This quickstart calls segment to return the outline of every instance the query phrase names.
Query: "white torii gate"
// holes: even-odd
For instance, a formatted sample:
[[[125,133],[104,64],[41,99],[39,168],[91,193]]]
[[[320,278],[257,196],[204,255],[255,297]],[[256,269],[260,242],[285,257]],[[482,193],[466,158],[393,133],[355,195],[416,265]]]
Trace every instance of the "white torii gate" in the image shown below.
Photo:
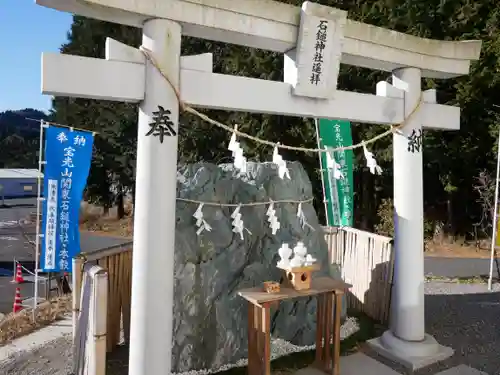
[[[423,39],[346,19],[346,12],[307,2],[301,8],[267,0],[36,0],[37,4],[64,11],[112,22],[143,28],[143,46],[151,51],[186,104],[196,107],[308,117],[343,119],[351,121],[392,125],[404,121],[421,100],[421,77],[449,78],[468,74],[471,60],[479,59],[481,41],[452,42]],[[171,367],[173,282],[177,148],[178,100],[173,89],[139,50],[108,39],[105,60],[47,53],[42,55],[42,93],[52,95],[70,96],[140,103],[138,131],[136,193],[134,231],[133,279],[129,374],[133,375],[168,374]],[[401,131],[394,134],[394,187],[396,259],[390,330],[371,343],[379,352],[412,368],[417,368],[449,356],[453,351],[440,345],[430,336],[425,334],[424,314],[423,203],[423,179],[421,141],[422,128],[459,130],[460,108],[436,104],[435,90],[428,90],[423,95],[423,103]],[[285,53],[285,83],[212,73],[211,54],[180,58],[181,34]],[[393,84],[377,83],[377,96],[336,90],[339,63],[392,72]]]

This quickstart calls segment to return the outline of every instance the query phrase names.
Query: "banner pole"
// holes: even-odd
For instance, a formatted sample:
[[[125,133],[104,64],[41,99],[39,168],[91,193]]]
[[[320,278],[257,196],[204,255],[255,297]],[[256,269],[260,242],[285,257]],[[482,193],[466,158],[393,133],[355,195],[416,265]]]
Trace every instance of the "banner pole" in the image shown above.
[[[41,189],[41,177],[43,161],[43,130],[46,126],[43,120],[40,123],[39,150],[38,171],[37,182],[37,205],[36,228],[35,251],[35,282],[34,291],[33,314],[33,321],[37,320],[36,319],[36,310],[38,302],[39,288],[39,268],[40,246],[40,231]]]
[[[328,228],[331,224],[329,221],[328,207],[328,203],[326,195],[325,183],[324,178],[324,167],[322,161],[322,154],[318,153],[319,162],[322,187],[323,195],[323,200],[325,211],[326,224],[327,224]],[[319,122],[317,118],[314,119],[315,125],[317,141],[317,147],[321,149],[321,139],[319,133]]]
[[[498,214],[498,201],[499,189],[500,167],[500,129],[499,132],[497,147],[497,164],[496,177],[495,188],[494,211],[492,233],[491,243],[490,266],[488,284],[488,291],[492,291],[493,267],[495,252],[496,240],[498,220],[497,216]]]
[[[331,176],[329,171],[327,171],[328,177],[329,175],[331,194],[333,199],[335,200],[337,209],[336,212],[338,223],[338,227],[341,228],[343,227],[342,218],[342,214],[340,210],[340,199],[338,186],[337,184],[337,180]]]

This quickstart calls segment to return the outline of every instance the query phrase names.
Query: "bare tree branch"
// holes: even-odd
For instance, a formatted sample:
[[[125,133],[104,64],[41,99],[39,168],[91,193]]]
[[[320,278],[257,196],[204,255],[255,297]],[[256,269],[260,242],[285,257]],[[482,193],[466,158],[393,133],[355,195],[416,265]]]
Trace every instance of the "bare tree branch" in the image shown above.
[[[495,180],[486,170],[482,170],[475,179],[476,183],[473,187],[474,191],[476,191],[479,197],[477,201],[481,207],[481,216],[479,222],[474,225],[477,225],[484,236],[488,238],[490,237],[492,229],[495,210],[494,204],[495,198]]]

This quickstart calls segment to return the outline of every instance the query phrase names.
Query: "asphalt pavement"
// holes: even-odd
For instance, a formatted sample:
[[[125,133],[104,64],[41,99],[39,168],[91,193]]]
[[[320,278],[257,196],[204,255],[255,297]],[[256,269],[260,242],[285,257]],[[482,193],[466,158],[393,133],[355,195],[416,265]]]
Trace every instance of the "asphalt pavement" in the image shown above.
[[[28,221],[30,214],[36,213],[36,198],[29,198],[24,199],[6,200],[6,206],[0,207],[0,277],[2,270],[9,269],[14,259],[23,263],[25,267],[30,268],[35,259],[34,244],[36,237],[36,224]],[[109,247],[122,244],[131,241],[120,237],[114,237],[98,235],[91,232],[80,232],[81,241],[81,250],[84,252],[90,252]]]
[[[26,299],[34,296],[34,283],[26,283],[19,285],[11,283],[14,264],[14,258],[18,261],[27,269],[31,271],[35,270],[35,260],[34,243],[36,236],[36,224],[28,221],[30,214],[36,213],[36,198],[5,200],[6,206],[0,206],[0,313],[11,311],[16,287],[19,286],[21,290],[21,296]],[[111,237],[94,234],[90,232],[80,232],[82,252],[90,252],[126,243],[131,240],[120,237]],[[40,293],[45,294],[42,287]],[[29,274],[25,271],[25,275]]]
[[[480,258],[458,258],[436,257],[426,257],[424,266],[426,275],[441,277],[473,277],[489,275],[490,265],[490,259]],[[497,258],[493,263],[493,277],[498,279],[499,273],[500,262]]]
[[[20,261],[34,261],[34,247],[28,242],[35,239],[35,225],[22,225],[29,217],[32,212],[36,212],[36,198],[25,199],[5,200],[6,206],[0,206],[0,268],[6,268],[4,262],[10,263],[14,258]]]

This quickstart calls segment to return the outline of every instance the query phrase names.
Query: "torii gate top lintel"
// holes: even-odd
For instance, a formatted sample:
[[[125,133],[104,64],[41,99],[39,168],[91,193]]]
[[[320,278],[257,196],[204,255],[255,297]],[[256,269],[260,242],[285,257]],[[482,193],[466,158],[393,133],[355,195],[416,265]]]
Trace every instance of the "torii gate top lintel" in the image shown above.
[[[142,27],[145,21],[154,17],[168,19],[182,24],[184,35],[196,37],[280,52],[286,52],[296,47],[300,21],[300,8],[292,5],[266,0],[153,0],[35,0],[37,4],[59,10],[111,22],[138,27]],[[398,68],[412,66],[421,69],[422,77],[437,78],[451,78],[469,73],[470,61],[479,59],[482,41],[443,41],[421,38],[358,22],[347,20],[344,27],[341,63],[391,72]],[[307,6],[324,7],[306,1]]]

